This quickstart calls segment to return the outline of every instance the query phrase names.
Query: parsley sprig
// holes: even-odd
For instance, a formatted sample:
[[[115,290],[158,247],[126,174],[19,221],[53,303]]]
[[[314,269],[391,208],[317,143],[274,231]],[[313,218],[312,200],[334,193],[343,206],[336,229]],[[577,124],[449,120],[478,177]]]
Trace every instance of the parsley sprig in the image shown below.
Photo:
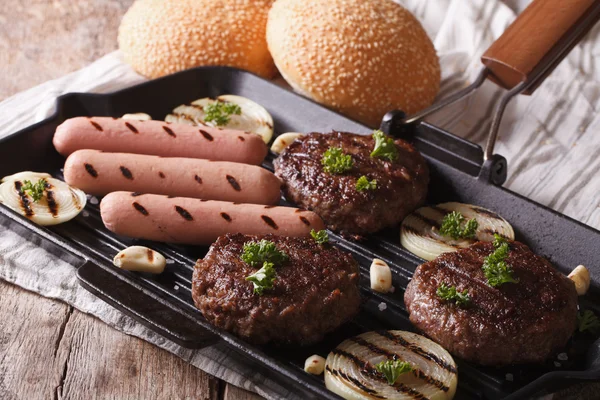
[[[363,175],[357,180],[356,185],[356,191],[372,190],[376,189],[377,185],[377,180],[375,179],[369,181],[367,177]]]
[[[493,244],[495,251],[485,258],[482,268],[489,285],[493,287],[496,287],[505,283],[517,283],[519,279],[515,279],[512,275],[513,271],[506,262],[506,258],[508,257],[509,249],[509,245],[503,237],[497,234],[494,234],[494,239]]]
[[[238,105],[233,103],[220,101],[215,101],[215,102],[208,104],[203,107],[205,114],[204,118],[203,118],[205,122],[214,122],[215,125],[219,126],[223,126],[228,124],[230,120],[231,115],[241,115],[241,107]]]
[[[321,163],[324,167],[325,172],[336,174],[341,174],[351,169],[352,169],[354,163],[351,155],[343,153],[343,149],[338,147],[330,147],[324,154],[322,158]]]
[[[463,224],[465,218],[459,211],[452,211],[452,212],[444,216],[440,229],[440,234],[444,236],[448,236],[454,239],[462,239],[460,238],[470,239],[474,238],[479,224],[475,218],[470,219]]]
[[[274,264],[270,262],[265,261],[260,269],[254,273],[245,278],[246,281],[252,281],[254,289],[253,294],[263,295],[264,290],[273,288],[273,283],[276,277],[276,272],[274,268]]]
[[[409,372],[413,370],[413,368],[409,362],[402,361],[398,360],[387,360],[379,363],[375,365],[376,370],[384,375],[389,384],[392,385],[395,383],[399,376],[404,373]]]
[[[444,282],[441,283],[436,292],[437,296],[447,301],[454,302],[461,307],[465,307],[469,305],[471,301],[471,299],[468,293],[468,290],[466,289],[461,292],[457,290],[455,286],[450,286]]]
[[[577,314],[577,328],[579,332],[588,332],[594,334],[598,333],[600,330],[600,321],[593,311],[589,310],[582,311]]]
[[[264,264],[264,262],[268,262],[276,264],[281,264],[288,260],[288,257],[286,253],[277,249],[275,243],[264,239],[259,242],[252,241],[244,243],[241,259],[245,262],[253,267],[257,267]]]
[[[35,202],[39,201],[44,195],[44,192],[47,182],[45,178],[40,179],[34,184],[29,180],[25,180],[21,189],[22,192],[30,196],[33,200]]]
[[[313,228],[310,233],[310,234],[315,241],[319,244],[324,244],[328,242],[329,238],[328,234],[326,230],[315,231]]]
[[[393,138],[387,136],[380,130],[375,130],[373,133],[373,137],[375,141],[375,146],[373,150],[370,155],[372,158],[376,158],[385,159],[389,161],[395,161],[398,157],[398,150],[395,145]]]

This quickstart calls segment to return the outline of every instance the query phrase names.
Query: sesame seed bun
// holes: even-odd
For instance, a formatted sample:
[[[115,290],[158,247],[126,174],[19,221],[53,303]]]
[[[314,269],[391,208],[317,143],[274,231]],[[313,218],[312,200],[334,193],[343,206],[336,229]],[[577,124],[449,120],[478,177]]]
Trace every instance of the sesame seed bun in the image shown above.
[[[267,47],[265,33],[268,10],[274,0],[136,0],[124,16],[119,29],[118,41],[125,60],[139,73],[150,78],[154,78],[196,66],[219,65],[238,67],[268,78],[273,76],[276,71]]]
[[[440,83],[440,65],[434,46],[419,22],[408,10],[390,0],[277,0],[270,11],[267,26],[267,42],[276,65],[284,78],[297,91],[323,104],[371,126],[378,126],[384,114],[393,109],[400,109],[411,114],[430,105],[438,92]]]

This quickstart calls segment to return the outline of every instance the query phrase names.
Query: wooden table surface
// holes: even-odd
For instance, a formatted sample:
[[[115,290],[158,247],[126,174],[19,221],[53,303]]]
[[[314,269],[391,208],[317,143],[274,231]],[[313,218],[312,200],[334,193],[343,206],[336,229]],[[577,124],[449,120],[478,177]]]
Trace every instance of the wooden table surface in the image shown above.
[[[118,399],[212,399],[242,400],[261,399],[256,395],[229,385],[191,366],[175,356],[141,340],[116,331],[95,318],[82,313],[63,303],[36,295],[0,280],[0,400],[23,399],[77,399],[81,398]],[[0,0],[0,100],[41,83],[59,77],[83,67],[116,48],[116,33],[121,17],[133,0]],[[598,385],[579,385],[555,395],[555,400],[599,399]]]
[[[126,335],[113,329],[94,317],[84,314],[59,301],[48,299],[24,290],[0,280],[0,400],[23,399],[29,400],[44,399],[203,399],[252,400],[260,397],[219,380],[186,363],[177,357],[137,338]],[[103,55],[116,49],[116,33],[121,17],[133,0],[0,0],[0,100],[48,80],[60,77],[87,65]]]

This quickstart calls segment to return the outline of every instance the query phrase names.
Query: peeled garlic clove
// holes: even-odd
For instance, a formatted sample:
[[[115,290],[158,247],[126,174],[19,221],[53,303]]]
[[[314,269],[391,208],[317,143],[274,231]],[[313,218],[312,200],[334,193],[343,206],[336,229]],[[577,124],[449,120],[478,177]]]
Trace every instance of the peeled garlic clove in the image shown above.
[[[325,358],[318,355],[312,355],[306,359],[304,367],[305,372],[315,375],[319,375],[323,373],[325,366]]]
[[[157,252],[149,248],[142,246],[131,246],[121,251],[114,257],[113,264],[119,268],[131,271],[144,272],[159,274],[163,272],[166,265],[166,260],[164,256]]]
[[[122,119],[144,121],[152,120],[151,116],[145,113],[127,113],[129,114],[125,114],[120,118]]]
[[[590,277],[588,269],[584,265],[579,265],[567,276],[574,282],[576,289],[578,295],[581,296],[586,294],[589,288],[590,284]]]
[[[371,289],[372,289],[378,292],[385,293],[389,292],[392,286],[392,275],[391,270],[388,265],[382,260],[375,258],[372,263],[370,269],[370,275]]]
[[[271,151],[276,154],[280,154],[285,148],[295,140],[303,136],[303,133],[291,132],[287,132],[289,133],[284,133],[276,137],[271,147]]]
[[[245,97],[234,95],[222,95],[215,99],[209,98],[204,98],[196,100],[188,105],[181,105],[175,108],[165,119],[166,122],[181,123],[192,125],[202,125],[251,132],[260,135],[265,143],[269,143],[273,134],[273,119],[266,109],[257,103]],[[204,107],[218,101],[235,104],[239,106],[242,114],[238,115],[233,114],[228,116],[229,120],[227,124],[218,126],[211,122],[204,121],[205,116]]]

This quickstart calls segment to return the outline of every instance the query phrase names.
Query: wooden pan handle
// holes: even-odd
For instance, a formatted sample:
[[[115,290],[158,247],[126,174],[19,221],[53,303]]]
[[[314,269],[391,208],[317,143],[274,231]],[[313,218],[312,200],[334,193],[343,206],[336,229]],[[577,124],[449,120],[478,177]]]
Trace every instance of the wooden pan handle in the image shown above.
[[[504,88],[511,89],[523,81],[527,81],[527,89],[523,92],[530,95],[555,68],[569,52],[600,18],[600,0],[534,0],[495,42],[488,49],[482,57],[482,62],[490,72],[488,78]]]

